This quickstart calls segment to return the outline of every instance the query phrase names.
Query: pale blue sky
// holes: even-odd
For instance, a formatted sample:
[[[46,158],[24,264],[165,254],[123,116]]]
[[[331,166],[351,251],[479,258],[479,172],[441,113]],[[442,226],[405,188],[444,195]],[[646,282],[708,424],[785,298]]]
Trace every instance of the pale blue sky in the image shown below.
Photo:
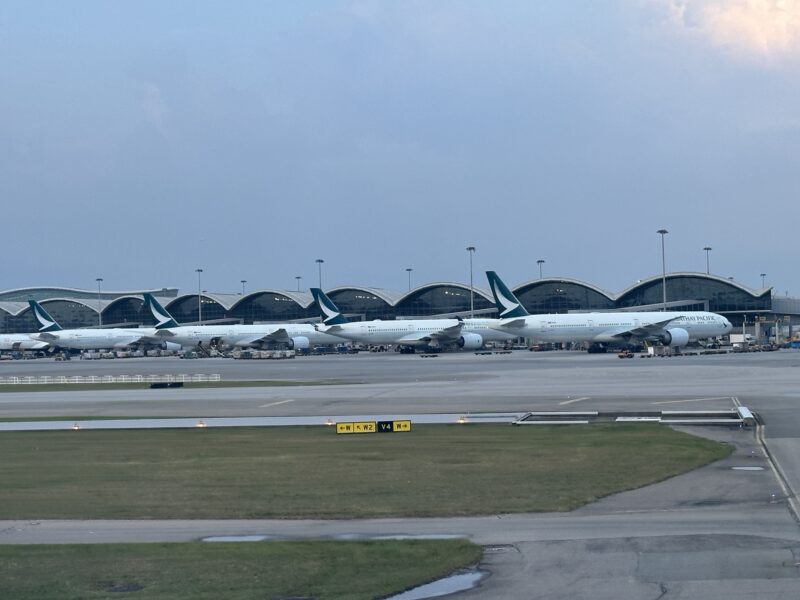
[[[800,295],[796,254],[800,209],[800,2],[785,2],[779,12],[768,0],[620,0],[612,2],[468,2],[3,2],[0,6],[0,180],[4,258],[0,288],[53,284],[92,288],[99,275],[108,290],[173,285],[194,290],[196,266],[205,268],[203,288],[218,292],[265,287],[295,288],[295,274],[316,283],[316,257],[325,258],[323,287],[355,283],[404,290],[409,266],[415,283],[469,279],[466,246],[475,245],[475,283],[484,285],[483,270],[495,269],[512,285],[538,276],[537,259],[545,259],[544,275],[581,278],[613,292],[661,271],[659,228],[667,228],[667,270],[705,271],[705,245],[711,245],[711,272],[760,288],[761,271],[778,291]]]

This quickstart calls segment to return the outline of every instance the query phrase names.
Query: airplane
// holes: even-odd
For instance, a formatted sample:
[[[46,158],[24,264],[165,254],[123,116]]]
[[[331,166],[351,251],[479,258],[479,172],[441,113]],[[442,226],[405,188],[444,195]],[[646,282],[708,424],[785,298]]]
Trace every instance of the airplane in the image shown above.
[[[467,349],[477,349],[482,347],[486,341],[506,341],[514,339],[518,335],[493,328],[497,319],[438,319],[380,320],[348,322],[330,298],[320,288],[311,288],[312,294],[321,312],[323,325],[317,327],[323,331],[353,341],[374,344],[397,344],[401,346],[438,348],[452,345]]]
[[[163,340],[155,336],[155,328],[133,328],[129,329],[115,328],[92,328],[64,330],[36,300],[29,300],[29,304],[35,317],[40,325],[38,332],[28,335],[31,339],[48,344],[53,347],[79,350],[118,349],[143,346],[158,347],[174,350],[178,350],[180,346],[168,344]]]
[[[343,342],[340,338],[318,331],[311,324],[283,323],[244,325],[237,324],[225,325],[189,325],[181,326],[163,306],[150,293],[143,293],[144,300],[157,322],[155,328],[157,337],[177,343],[185,347],[194,347],[227,346],[239,348],[261,348],[278,344],[285,345],[292,349],[307,349],[312,345],[329,345]]]
[[[726,318],[715,313],[700,311],[662,312],[600,312],[565,314],[530,314],[494,271],[486,271],[500,318],[498,326],[500,330],[513,333],[517,336],[531,338],[538,342],[587,342],[591,344],[590,351],[603,351],[609,346],[626,345],[633,342],[655,342],[665,346],[680,347],[691,341],[724,335],[731,331],[732,325]]]
[[[27,334],[0,334],[0,351],[36,350],[44,350],[49,347],[49,343],[38,341],[33,339]]]

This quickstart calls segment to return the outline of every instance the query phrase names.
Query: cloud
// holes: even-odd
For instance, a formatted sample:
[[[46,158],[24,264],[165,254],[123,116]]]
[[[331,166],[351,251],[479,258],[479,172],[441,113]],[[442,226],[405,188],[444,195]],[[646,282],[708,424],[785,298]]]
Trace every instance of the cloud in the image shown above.
[[[788,57],[800,56],[800,0],[663,0],[663,6],[667,20],[685,32],[702,35],[716,46],[740,58],[763,59],[778,59]]]

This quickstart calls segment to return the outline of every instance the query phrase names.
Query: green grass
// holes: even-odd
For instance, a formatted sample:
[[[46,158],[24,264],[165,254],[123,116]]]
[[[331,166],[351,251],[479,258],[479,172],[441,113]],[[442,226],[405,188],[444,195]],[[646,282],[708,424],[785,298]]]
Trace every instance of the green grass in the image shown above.
[[[232,600],[257,598],[266,600],[293,597],[309,597],[318,600],[379,598],[447,575],[460,568],[474,564],[480,559],[480,548],[464,540],[414,540],[410,541],[306,542],[62,545],[34,545],[0,546],[0,597],[17,600],[42,600],[127,598],[169,600],[221,599]]]
[[[572,427],[513,427],[506,425],[416,426],[411,433],[338,435],[328,427],[245,428],[182,430],[7,432],[0,434],[0,518],[336,518],[463,515],[537,511],[567,511],[612,493],[653,483],[729,455],[731,447],[652,424],[627,424]]]
[[[16,384],[0,385],[0,393],[7,392],[25,392],[84,391],[133,390],[150,389],[150,383],[140,382],[130,383],[73,383],[31,384]],[[351,381],[329,380],[300,381],[290,380],[232,380],[230,381],[206,382],[185,382],[182,388],[193,389],[207,388],[272,387],[314,386],[327,385],[348,385],[358,383]],[[162,388],[154,390],[156,392],[165,390]]]

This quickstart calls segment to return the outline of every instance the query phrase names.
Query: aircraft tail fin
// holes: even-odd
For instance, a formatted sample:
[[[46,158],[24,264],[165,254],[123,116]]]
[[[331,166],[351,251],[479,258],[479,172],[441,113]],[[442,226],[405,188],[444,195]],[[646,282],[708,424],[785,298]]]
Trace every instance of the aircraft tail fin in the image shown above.
[[[319,288],[311,288],[312,294],[319,308],[324,325],[337,325],[348,322],[342,314],[330,298]]]
[[[500,318],[509,318],[525,316],[529,314],[517,298],[494,271],[487,271],[486,273],[495,301]]]
[[[177,327],[180,325],[165,308],[149,293],[144,293],[143,296],[145,303],[150,310],[157,322],[155,329],[165,329]]]
[[[38,302],[34,300],[29,300],[29,304],[36,319],[39,324],[38,332],[49,332],[62,330],[62,328]]]

